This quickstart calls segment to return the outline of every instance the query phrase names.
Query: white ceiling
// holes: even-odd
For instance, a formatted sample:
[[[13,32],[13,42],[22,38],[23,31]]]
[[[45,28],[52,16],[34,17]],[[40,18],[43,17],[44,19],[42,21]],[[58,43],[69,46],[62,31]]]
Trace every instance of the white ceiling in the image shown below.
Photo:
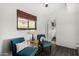
[[[33,13],[33,14],[38,15],[40,14],[40,15],[46,15],[46,16],[51,15],[53,12],[56,12],[58,10],[62,8],[66,7],[66,4],[65,3],[50,3],[48,4],[48,7],[45,7],[45,4],[44,3],[23,3],[23,4],[17,4],[19,6],[18,9],[21,9],[27,12]],[[16,4],[15,5],[16,5]]]
[[[76,3],[71,4],[73,3],[49,3],[47,8],[46,6],[45,8],[45,3],[2,3],[1,5],[0,3],[0,7],[7,7],[5,8],[10,7],[12,7],[18,9],[20,9],[26,12],[33,14],[37,16],[38,15],[48,16],[52,15],[52,14],[57,12],[58,10],[58,12],[64,8],[65,8],[70,11],[74,11],[75,9],[78,10],[79,10],[78,6],[79,8],[79,4],[78,3],[74,4]]]
[[[47,8],[46,6],[45,8],[45,3],[7,3],[9,4],[5,3],[7,4],[3,3],[5,4],[0,4],[0,8],[1,7],[5,6],[6,8],[9,7],[10,7],[23,10],[24,11],[32,14],[37,16],[40,15],[44,16],[48,16],[52,15],[57,12],[61,12],[59,11],[62,10],[64,8],[65,8],[70,11],[72,10],[72,11],[76,9],[77,8],[78,8],[79,11],[79,9],[78,6],[79,8],[79,4],[75,4],[74,2],[74,4],[70,3],[49,3]],[[76,7],[76,6],[77,6],[77,7]]]

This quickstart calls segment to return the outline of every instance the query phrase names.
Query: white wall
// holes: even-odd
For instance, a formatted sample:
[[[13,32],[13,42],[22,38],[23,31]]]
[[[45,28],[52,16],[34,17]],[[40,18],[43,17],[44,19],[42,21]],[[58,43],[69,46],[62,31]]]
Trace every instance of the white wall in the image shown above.
[[[3,13],[1,9],[3,7],[0,7],[0,14],[1,12],[0,17],[0,43],[1,43],[0,47],[3,47],[2,46],[2,39],[1,41],[2,37],[2,35],[1,37],[2,33],[2,27],[1,29],[2,25],[2,18],[3,18],[1,14]],[[1,50],[1,48],[0,49]],[[1,52],[1,51],[0,51],[0,52]]]
[[[77,47],[79,47],[79,4],[76,5],[77,9],[77,13],[76,11],[77,17],[77,29],[78,27],[77,32],[77,37],[78,35],[77,43]]]
[[[77,24],[77,17],[76,8],[75,7],[77,6],[73,6],[76,4],[69,4],[64,8],[59,10],[58,13],[55,14],[56,22],[56,37],[57,35],[56,40],[57,45],[68,47],[70,48],[74,48],[75,50],[77,43],[78,35],[77,34],[78,30],[77,32],[78,27],[77,29],[78,25]]]

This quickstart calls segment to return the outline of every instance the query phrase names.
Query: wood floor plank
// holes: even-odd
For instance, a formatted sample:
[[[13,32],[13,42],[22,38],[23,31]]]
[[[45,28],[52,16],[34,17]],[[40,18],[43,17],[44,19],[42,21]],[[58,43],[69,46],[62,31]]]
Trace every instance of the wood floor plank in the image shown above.
[[[51,53],[47,50],[51,50],[50,49],[46,49],[46,51],[43,51],[38,54],[38,56],[78,56],[78,51],[75,49],[68,48],[56,45],[55,49],[53,45],[52,44]]]

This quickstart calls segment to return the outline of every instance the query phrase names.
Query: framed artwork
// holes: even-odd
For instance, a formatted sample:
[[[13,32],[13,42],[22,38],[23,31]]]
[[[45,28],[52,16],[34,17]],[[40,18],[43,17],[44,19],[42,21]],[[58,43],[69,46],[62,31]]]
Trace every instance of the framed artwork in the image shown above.
[[[28,29],[28,21],[29,20],[25,19],[18,17],[18,22],[17,26],[18,24],[18,29]]]
[[[22,11],[18,10],[17,11],[17,29],[20,30],[36,30],[36,24],[37,20],[36,16],[32,15]]]
[[[53,30],[56,26],[56,21],[54,20],[55,21],[51,21],[51,27]]]
[[[29,20],[29,29],[35,29],[36,27],[36,21],[33,20]]]

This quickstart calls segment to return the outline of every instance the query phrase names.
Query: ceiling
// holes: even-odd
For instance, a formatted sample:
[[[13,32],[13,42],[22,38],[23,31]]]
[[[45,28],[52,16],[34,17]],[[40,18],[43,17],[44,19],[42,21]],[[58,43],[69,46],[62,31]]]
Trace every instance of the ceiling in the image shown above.
[[[50,15],[54,12],[55,12],[60,9],[65,7],[67,5],[64,3],[49,3],[47,8],[46,6],[45,8],[45,3],[24,3],[22,4],[16,4],[20,7],[17,8],[23,9],[21,10],[27,11],[36,15],[40,15],[38,14],[45,16],[46,14],[46,16]]]
[[[79,5],[79,4],[69,4],[69,3],[50,3],[48,4],[48,7],[45,7],[45,3],[4,3],[4,4],[0,4],[0,7],[2,7],[5,6],[7,8],[8,7],[19,9],[24,11],[33,14],[37,16],[37,15],[42,15],[42,16],[49,16],[55,13],[58,12],[64,8],[66,8],[71,11],[72,10],[76,9],[74,8],[75,6]],[[77,9],[78,7],[76,7]],[[73,6],[74,6],[74,7]],[[79,9],[78,9],[79,10]]]

